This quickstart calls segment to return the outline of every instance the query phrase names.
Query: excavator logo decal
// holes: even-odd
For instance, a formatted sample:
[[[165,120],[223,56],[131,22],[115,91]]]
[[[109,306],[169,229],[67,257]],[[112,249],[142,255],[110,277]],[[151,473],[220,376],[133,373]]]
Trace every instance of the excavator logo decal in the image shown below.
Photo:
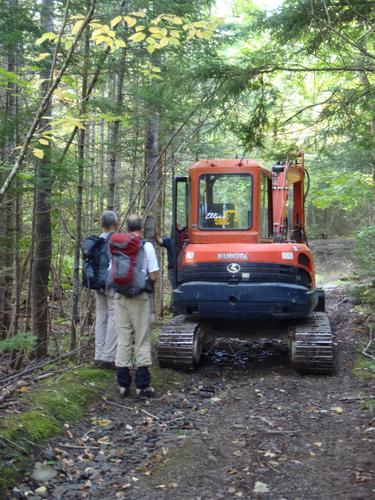
[[[227,266],[227,270],[231,273],[237,273],[239,272],[241,268],[239,264],[237,263],[231,263]]]

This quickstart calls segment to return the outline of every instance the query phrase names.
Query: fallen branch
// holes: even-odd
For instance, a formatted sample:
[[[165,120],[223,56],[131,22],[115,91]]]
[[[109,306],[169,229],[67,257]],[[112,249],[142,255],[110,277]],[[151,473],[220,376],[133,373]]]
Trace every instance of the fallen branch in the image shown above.
[[[26,374],[31,373],[36,370],[42,368],[47,365],[73,356],[79,352],[79,351],[83,350],[89,346],[87,344],[77,348],[71,351],[62,354],[54,358],[49,358],[45,360],[28,367],[21,371],[7,377],[0,379],[0,385],[1,385],[19,378]]]
[[[362,354],[367,357],[375,361],[375,356],[369,353],[368,350],[371,346],[373,341],[372,334],[372,328],[369,324],[369,340],[366,346],[362,351]]]
[[[87,445],[88,446],[78,445],[74,445],[67,443],[59,443],[59,446],[62,447],[72,449],[99,449],[101,448],[97,446],[93,446]],[[110,443],[105,443],[108,444]]]
[[[375,401],[375,395],[373,396],[357,396],[340,398],[339,401],[345,401],[349,402],[369,400],[374,399]]]
[[[152,414],[149,412],[141,408],[134,407],[130,407],[125,405],[121,405],[110,400],[106,399],[105,402],[107,402],[117,407],[135,411],[139,411],[159,422],[161,421],[160,417],[157,416]]]

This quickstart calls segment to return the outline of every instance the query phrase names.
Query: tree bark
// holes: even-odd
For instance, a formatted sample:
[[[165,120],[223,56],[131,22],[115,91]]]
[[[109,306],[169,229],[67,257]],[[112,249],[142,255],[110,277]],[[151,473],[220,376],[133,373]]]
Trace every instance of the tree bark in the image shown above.
[[[82,231],[83,186],[84,180],[85,154],[86,139],[85,141],[86,129],[80,129],[78,137],[78,163],[77,186],[76,221],[76,229],[73,271],[73,285],[72,308],[71,335],[71,343],[70,341],[71,350],[75,349],[77,343],[79,320],[80,276],[79,268],[80,266],[80,255]],[[84,42],[84,58],[81,97],[82,102],[81,107],[81,115],[85,115],[87,106],[86,103],[88,76],[89,58],[89,34],[86,30]]]
[[[45,146],[44,151],[44,158],[37,161],[36,171],[35,202],[35,225],[34,242],[35,246],[31,280],[31,302],[32,330],[37,339],[37,345],[35,351],[36,359],[46,356],[48,351],[48,316],[49,312],[48,299],[48,285],[52,253],[51,212],[51,190],[52,186],[51,163],[51,155],[50,146]],[[41,0],[41,27],[44,32],[53,32],[53,12],[54,4],[53,0]],[[42,96],[48,92],[48,83],[51,67],[47,62],[41,72],[41,78],[45,81],[42,85]],[[42,119],[39,127],[48,130],[49,126],[48,121]],[[51,99],[47,106],[47,114],[51,115]]]
[[[116,203],[115,189],[116,183],[116,177],[118,165],[119,138],[120,126],[120,119],[113,121],[109,126],[110,130],[110,141],[109,160],[110,164],[109,168],[108,185],[108,210],[120,210]],[[116,114],[120,116],[123,102],[123,95],[124,81],[126,62],[126,49],[122,49],[117,82],[116,97]]]

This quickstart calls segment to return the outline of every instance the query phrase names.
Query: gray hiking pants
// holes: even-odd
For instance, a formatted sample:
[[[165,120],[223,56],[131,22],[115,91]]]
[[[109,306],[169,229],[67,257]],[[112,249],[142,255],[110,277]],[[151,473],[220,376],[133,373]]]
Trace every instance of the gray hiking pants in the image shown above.
[[[96,314],[95,337],[95,360],[111,362],[115,360],[117,344],[117,334],[115,322],[115,300],[113,292],[97,292],[95,293],[96,297]]]

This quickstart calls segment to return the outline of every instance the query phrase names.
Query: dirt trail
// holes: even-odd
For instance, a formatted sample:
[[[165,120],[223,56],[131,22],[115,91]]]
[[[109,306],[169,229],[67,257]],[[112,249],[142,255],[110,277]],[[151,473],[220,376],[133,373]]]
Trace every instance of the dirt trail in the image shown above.
[[[358,325],[344,286],[328,288],[328,310],[336,336],[337,372],[332,376],[303,376],[295,374],[289,365],[286,349],[273,346],[259,347],[251,358],[243,356],[244,343],[225,340],[216,344],[216,354],[225,352],[225,356],[209,355],[198,372],[184,375],[182,382],[171,383],[170,388],[161,391],[158,398],[145,404],[131,398],[124,400],[118,397],[115,385],[105,400],[99,400],[90,413],[96,420],[87,419],[74,428],[67,429],[65,438],[54,441],[43,457],[56,462],[57,476],[45,484],[46,491],[32,498],[62,498],[199,499],[241,498],[284,499],[375,499],[374,457],[375,419],[368,402],[375,393],[373,381],[359,380],[352,373],[354,354],[361,342]],[[39,484],[27,477],[12,498],[23,498],[27,491],[34,491]]]

